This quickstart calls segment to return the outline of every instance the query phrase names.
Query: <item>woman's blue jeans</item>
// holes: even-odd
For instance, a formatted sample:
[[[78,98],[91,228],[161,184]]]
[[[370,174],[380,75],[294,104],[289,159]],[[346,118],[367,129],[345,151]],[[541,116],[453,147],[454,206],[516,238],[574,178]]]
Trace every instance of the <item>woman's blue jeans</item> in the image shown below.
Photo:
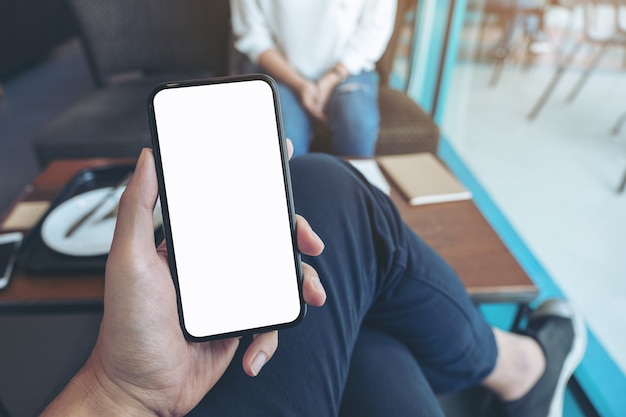
[[[376,72],[370,71],[350,76],[346,81],[338,85],[333,92],[325,111],[332,137],[331,144],[331,153],[337,155],[366,157],[374,155],[380,120],[378,104],[378,78]],[[279,83],[279,89],[283,119],[286,135],[294,143],[294,156],[305,154],[309,149],[314,129],[314,122],[311,115],[302,107],[299,99],[291,89]]]
[[[280,331],[278,350],[256,378],[248,377],[242,370],[241,361],[248,339],[242,340],[238,353],[223,377],[191,414],[195,416],[340,416],[344,392],[363,392],[367,400],[393,412],[385,415],[437,416],[441,414],[433,394],[463,389],[479,382],[493,370],[497,354],[495,340],[491,329],[474,306],[454,272],[442,259],[404,224],[390,199],[370,184],[348,164],[330,155],[310,154],[291,160],[290,165],[296,211],[307,219],[326,244],[322,256],[302,258],[317,270],[328,294],[326,304],[319,308],[310,307],[302,323],[295,327]],[[376,415],[373,406],[359,413]],[[380,395],[370,392],[375,384],[381,387]],[[371,377],[353,376],[360,371]],[[347,410],[354,404],[344,404],[342,409]]]

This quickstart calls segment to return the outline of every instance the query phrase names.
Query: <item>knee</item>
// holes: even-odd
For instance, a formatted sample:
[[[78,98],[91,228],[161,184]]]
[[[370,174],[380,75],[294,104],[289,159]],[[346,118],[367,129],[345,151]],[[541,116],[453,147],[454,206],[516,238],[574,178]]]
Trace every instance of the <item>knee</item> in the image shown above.
[[[303,197],[303,193],[311,197],[317,193],[319,196],[323,194],[323,198],[327,199],[333,195],[341,195],[345,194],[349,191],[358,190],[361,179],[345,162],[338,158],[327,154],[317,153],[311,153],[291,159],[290,166],[291,179],[295,196]]]
[[[344,120],[338,123],[339,127],[332,129],[332,151],[335,155],[358,157],[373,157],[375,153],[376,143],[378,136],[379,126],[378,121],[371,118],[358,118],[360,119]]]
[[[375,132],[378,130],[379,122],[379,111],[377,106],[366,110],[361,106],[355,106],[352,108],[347,108],[341,112],[336,112],[333,114],[328,116],[330,121],[331,127],[333,126],[337,128],[353,134],[362,136],[367,135],[371,136]]]
[[[328,108],[328,116],[333,138],[333,151],[339,155],[362,156],[370,156],[374,154],[375,144],[378,134],[380,117],[377,98],[377,85],[373,83],[362,83],[356,82],[347,82],[337,87]]]
[[[340,178],[348,173],[348,169],[340,159],[334,156],[322,153],[311,153],[292,158],[290,162],[290,168],[292,180],[294,185],[310,182],[318,182]]]

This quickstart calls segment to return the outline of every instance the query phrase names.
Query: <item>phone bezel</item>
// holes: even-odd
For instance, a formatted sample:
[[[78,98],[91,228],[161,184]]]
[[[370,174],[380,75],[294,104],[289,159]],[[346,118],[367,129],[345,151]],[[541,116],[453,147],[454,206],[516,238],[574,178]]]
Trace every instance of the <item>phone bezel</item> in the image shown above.
[[[152,139],[163,218],[164,233],[167,247],[170,269],[176,290],[177,305],[180,324],[185,338],[190,341],[199,342],[240,336],[253,333],[259,333],[292,327],[300,323],[306,314],[306,306],[302,291],[303,280],[300,253],[297,248],[296,225],[296,220],[288,160],[288,151],[283,126],[278,89],[275,81],[270,77],[264,74],[250,74],[241,76],[232,76],[198,80],[190,80],[162,83],[156,86],[149,95],[148,103],[149,121]],[[178,278],[175,249],[172,239],[172,231],[170,221],[169,207],[164,178],[154,105],[154,99],[159,92],[166,89],[191,87],[215,84],[233,83],[246,81],[265,81],[271,88],[274,101],[274,112],[276,117],[279,146],[282,168],[286,202],[288,211],[300,308],[299,314],[292,322],[271,324],[266,326],[244,329],[240,329],[213,335],[197,336],[190,334],[185,325],[181,295]]]

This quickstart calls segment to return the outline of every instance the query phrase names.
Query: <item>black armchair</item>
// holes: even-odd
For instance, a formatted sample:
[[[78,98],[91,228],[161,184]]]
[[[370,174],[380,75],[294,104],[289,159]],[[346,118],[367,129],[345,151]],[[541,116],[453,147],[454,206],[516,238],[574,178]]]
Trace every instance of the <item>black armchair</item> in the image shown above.
[[[155,0],[148,2],[137,0],[109,0],[102,2],[83,0],[67,0],[79,31],[82,44],[97,90],[65,109],[37,132],[34,138],[34,148],[41,167],[56,159],[96,157],[135,157],[142,147],[150,146],[150,136],[146,113],[146,98],[151,88],[160,82],[181,79],[203,78],[227,75],[231,62],[230,10],[228,0],[181,0],[177,1]],[[386,52],[377,65],[381,78],[379,97],[381,123],[376,153],[381,155],[427,151],[436,153],[439,137],[439,129],[428,114],[403,92],[389,88],[388,81],[400,35],[401,24],[408,10],[415,5],[415,0],[399,0],[395,30]]]
[[[87,0],[67,0],[80,32],[80,37],[97,90],[65,109],[35,134],[34,147],[39,162],[42,167],[55,159],[97,157],[133,157],[138,155],[142,147],[150,146],[150,133],[147,118],[146,101],[149,91],[159,82],[181,79],[201,78],[226,75],[228,64],[228,46],[230,30],[230,12],[228,0],[181,0],[177,1],[155,0],[147,2],[139,0],[110,0],[98,2]]]

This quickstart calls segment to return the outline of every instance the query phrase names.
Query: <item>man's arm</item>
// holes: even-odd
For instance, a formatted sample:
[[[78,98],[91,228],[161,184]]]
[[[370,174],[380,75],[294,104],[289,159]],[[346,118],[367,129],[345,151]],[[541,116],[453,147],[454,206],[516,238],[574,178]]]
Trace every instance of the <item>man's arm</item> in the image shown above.
[[[155,249],[153,218],[152,214],[158,193],[154,158],[150,150],[144,150],[139,158],[134,174],[121,199],[114,237],[107,262],[105,276],[104,313],[96,345],[88,361],[44,412],[45,417],[66,416],[118,416],[185,415],[196,405],[221,377],[233,358],[239,342],[238,338],[223,339],[202,343],[187,342],[183,337],[178,316],[175,291],[167,260],[167,250],[164,243]],[[274,331],[257,335],[247,349],[242,360],[243,369],[249,376],[255,376],[275,352],[278,344],[278,333]],[[315,269],[303,263],[303,297],[309,305],[320,306],[324,304],[326,296]],[[323,251],[324,244],[300,215],[296,218],[298,247],[302,253],[316,257]],[[262,364],[257,358],[265,358]]]

